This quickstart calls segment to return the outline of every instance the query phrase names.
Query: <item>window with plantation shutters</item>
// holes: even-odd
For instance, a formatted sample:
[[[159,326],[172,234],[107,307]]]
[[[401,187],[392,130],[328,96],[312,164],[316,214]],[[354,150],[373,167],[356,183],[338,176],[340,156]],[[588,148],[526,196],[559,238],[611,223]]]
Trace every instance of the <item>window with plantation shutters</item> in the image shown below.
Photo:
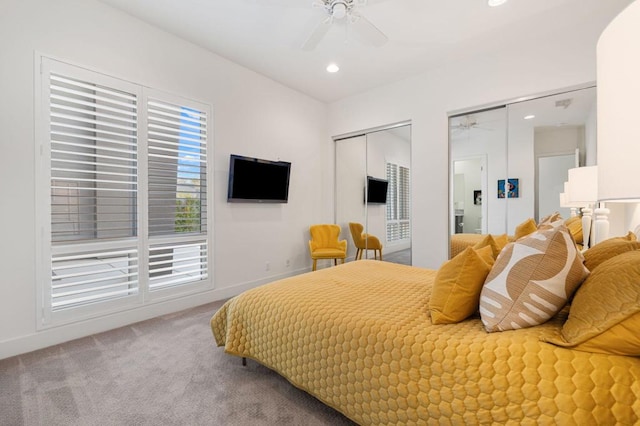
[[[37,271],[40,288],[41,325],[53,324],[153,301],[153,294],[162,290],[162,297],[171,297],[171,289],[208,287],[209,241],[207,199],[207,138],[208,106],[161,93],[135,84],[43,57],[38,92],[42,106],[37,116],[40,132],[37,160],[39,165],[37,193],[39,206],[38,225],[43,269]]]
[[[387,226],[387,242],[406,240],[410,238],[410,174],[408,168],[392,163],[386,163],[388,186],[387,202],[386,206],[387,210],[386,220]]]
[[[207,199],[206,195],[207,123],[206,113],[197,109],[163,101],[150,97],[147,102],[148,120],[148,226],[151,245],[149,249],[149,279],[151,291],[207,278]]]
[[[48,77],[50,144],[50,188],[51,282],[49,294],[52,311],[138,294],[139,261],[137,243],[132,237],[137,236],[138,162],[137,129],[137,95],[123,88],[118,84],[108,85],[80,77],[71,77],[52,71]]]

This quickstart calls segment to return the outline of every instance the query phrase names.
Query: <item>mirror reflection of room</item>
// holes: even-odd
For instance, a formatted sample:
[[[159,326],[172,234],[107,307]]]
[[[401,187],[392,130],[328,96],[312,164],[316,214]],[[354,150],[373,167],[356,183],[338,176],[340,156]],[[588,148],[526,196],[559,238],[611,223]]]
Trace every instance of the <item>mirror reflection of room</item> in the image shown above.
[[[455,234],[505,233],[505,202],[497,198],[494,186],[489,184],[503,178],[506,173],[506,109],[502,107],[489,110],[462,114],[450,118],[450,146],[453,204],[451,208],[453,215],[451,228]]]
[[[451,254],[487,234],[515,236],[516,227],[530,219],[537,221],[557,211],[565,220],[573,214],[568,207],[560,205],[560,195],[568,178],[568,169],[596,164],[596,89],[592,86],[572,90],[565,90],[499,106],[493,109],[465,112],[450,116],[450,168]],[[476,194],[481,194],[481,204],[477,203]]]
[[[596,165],[596,87],[589,88],[559,93],[509,105],[509,151],[508,163],[511,176],[520,178],[522,183],[530,182],[529,189],[521,191],[521,198],[508,201],[508,229],[512,230],[521,222],[532,217],[537,221],[550,214],[558,212],[565,218],[570,217],[570,209],[560,206],[560,195],[564,190],[564,183],[568,178],[568,170],[575,167]]]
[[[342,235],[348,240],[347,261],[357,260],[356,255],[363,259],[374,259],[382,257],[384,261],[411,265],[410,177],[411,141],[411,126],[409,124],[368,131],[356,136],[335,139],[336,165],[336,223],[342,227]],[[378,187],[382,183],[386,183],[387,190],[383,201],[371,185]],[[363,231],[360,238],[352,236],[353,223],[362,225]],[[360,240],[360,247],[355,245]]]

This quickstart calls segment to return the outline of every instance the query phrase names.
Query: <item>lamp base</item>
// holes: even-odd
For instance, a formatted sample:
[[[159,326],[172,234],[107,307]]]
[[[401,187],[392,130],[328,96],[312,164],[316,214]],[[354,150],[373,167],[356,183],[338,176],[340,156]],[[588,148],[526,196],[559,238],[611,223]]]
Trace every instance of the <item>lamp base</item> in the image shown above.
[[[608,208],[601,207],[594,210],[595,217],[594,226],[594,245],[608,238],[609,236],[609,230],[610,226],[608,218],[610,211]]]
[[[592,210],[590,207],[582,208],[582,219],[583,241],[583,245],[584,249],[588,248],[592,245],[590,240],[591,236],[592,214]]]

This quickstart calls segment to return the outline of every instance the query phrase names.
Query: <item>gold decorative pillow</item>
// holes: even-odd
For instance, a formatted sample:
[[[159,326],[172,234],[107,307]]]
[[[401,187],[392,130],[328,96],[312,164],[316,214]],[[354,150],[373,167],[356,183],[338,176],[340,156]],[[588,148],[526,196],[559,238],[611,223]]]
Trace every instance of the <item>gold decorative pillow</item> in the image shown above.
[[[474,249],[477,254],[491,267],[493,266],[495,262],[495,258],[493,256],[493,251],[491,247],[487,246],[479,249]]]
[[[438,271],[433,286],[429,307],[433,324],[447,324],[460,322],[476,312],[478,308],[480,293],[483,284],[494,262],[491,246],[486,246],[478,250],[468,247],[452,259],[444,263]]]
[[[493,238],[496,244],[497,250],[498,248],[498,253],[510,242],[507,234],[505,233],[506,234],[496,235],[492,235]]]
[[[528,235],[536,231],[538,227],[534,219],[530,218],[516,226],[514,236],[515,240],[519,239]]]
[[[640,249],[640,241],[627,240],[628,236],[624,237],[616,237],[605,240],[597,244],[585,251],[584,255],[585,261],[585,265],[591,272],[599,265],[609,259],[626,252]]]
[[[547,225],[543,228],[506,246],[497,260],[487,278],[481,292],[480,303],[480,315],[486,330],[490,332],[530,327],[544,323],[563,308],[576,289],[588,275],[589,271],[584,267],[582,254],[578,250],[563,221],[558,220]]]
[[[637,241],[637,237],[635,233],[631,231],[627,231],[629,232],[624,236],[617,237],[613,237],[613,238],[618,239],[629,241]]]
[[[619,355],[640,356],[640,250],[623,253],[605,261],[593,271],[576,293],[569,312],[569,316],[562,329],[560,339],[547,339],[548,342],[561,346],[585,351]]]
[[[502,248],[500,248],[498,243],[492,234],[488,234],[480,241],[471,247],[477,250],[487,246],[491,247],[494,259],[496,259]]]
[[[567,219],[564,222],[574,239],[576,243],[582,245],[584,241],[582,226],[582,218],[579,216],[575,216]]]

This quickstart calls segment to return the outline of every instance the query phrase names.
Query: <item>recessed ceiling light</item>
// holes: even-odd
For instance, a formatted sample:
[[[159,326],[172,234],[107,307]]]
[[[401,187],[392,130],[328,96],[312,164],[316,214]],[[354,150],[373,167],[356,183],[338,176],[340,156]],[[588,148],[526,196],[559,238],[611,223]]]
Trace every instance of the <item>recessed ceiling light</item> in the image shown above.
[[[496,7],[501,5],[505,3],[506,3],[507,0],[488,0],[488,5],[491,7]]]
[[[339,68],[337,64],[334,63],[330,63],[326,68],[327,72],[331,73],[335,73],[339,71]]]
[[[536,117],[534,116],[536,115],[527,115],[523,118],[526,120],[530,120]]]

